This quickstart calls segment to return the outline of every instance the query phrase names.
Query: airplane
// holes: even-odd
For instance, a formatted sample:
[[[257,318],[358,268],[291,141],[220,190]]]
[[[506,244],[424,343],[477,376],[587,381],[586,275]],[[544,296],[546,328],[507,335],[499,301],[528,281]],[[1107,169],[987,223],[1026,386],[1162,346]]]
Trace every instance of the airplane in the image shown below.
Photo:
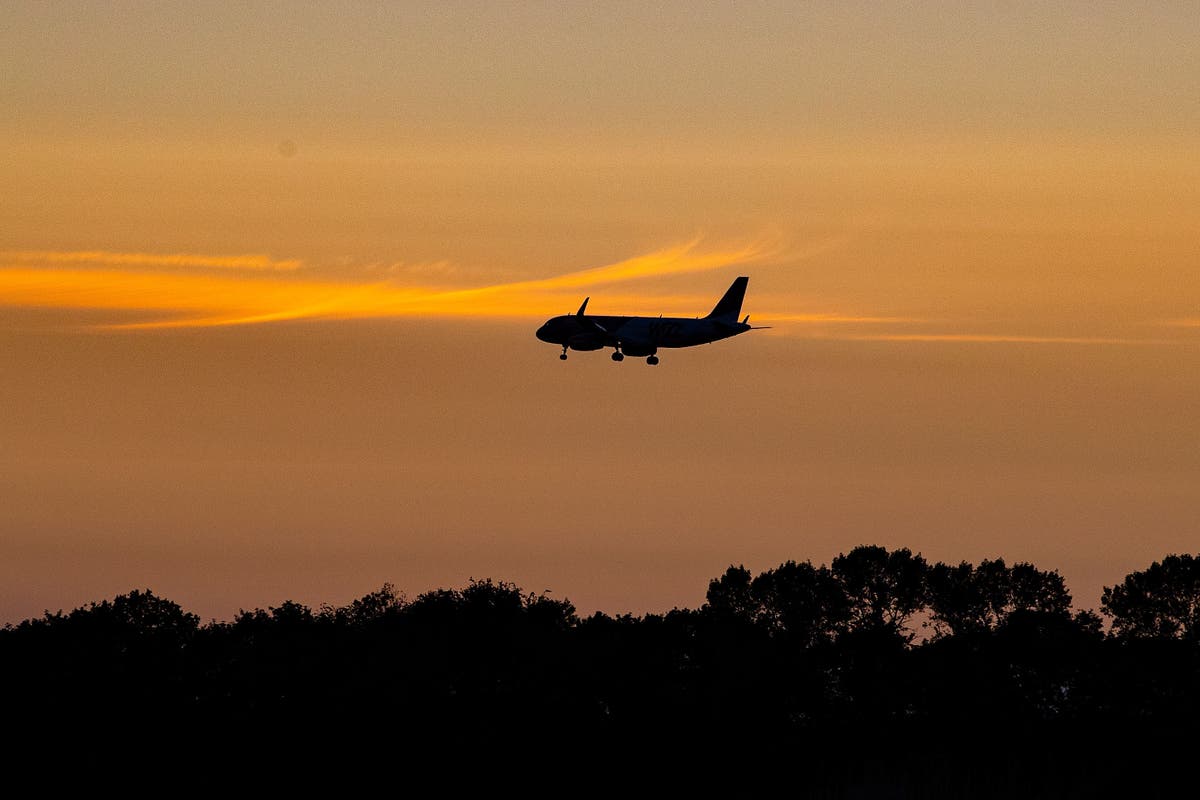
[[[706,344],[768,326],[750,327],[748,314],[740,323],[738,319],[749,278],[744,276],[735,279],[713,310],[703,318],[682,318],[611,316],[585,315],[590,297],[586,298],[575,314],[554,317],[541,326],[536,333],[538,340],[562,346],[561,360],[567,360],[567,350],[590,351],[613,347],[612,361],[621,362],[626,356],[645,357],[648,365],[658,365],[658,348],[677,348]]]

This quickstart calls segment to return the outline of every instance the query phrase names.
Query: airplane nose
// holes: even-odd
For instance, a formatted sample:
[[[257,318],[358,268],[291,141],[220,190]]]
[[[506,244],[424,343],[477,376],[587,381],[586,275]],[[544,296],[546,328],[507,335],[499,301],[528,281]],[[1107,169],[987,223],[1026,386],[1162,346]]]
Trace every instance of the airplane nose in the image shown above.
[[[548,337],[548,324],[544,324],[537,330],[535,334],[538,339],[545,342],[549,342],[551,340]]]

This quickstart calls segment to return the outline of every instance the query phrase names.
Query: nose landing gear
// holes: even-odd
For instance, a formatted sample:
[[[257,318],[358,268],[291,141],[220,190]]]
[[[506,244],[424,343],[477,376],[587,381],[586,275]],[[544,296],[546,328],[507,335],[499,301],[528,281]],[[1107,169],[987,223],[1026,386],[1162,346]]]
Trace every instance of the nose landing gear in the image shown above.
[[[563,348],[562,352],[559,357],[560,360],[567,360],[567,351],[568,347],[565,344],[561,347]]]

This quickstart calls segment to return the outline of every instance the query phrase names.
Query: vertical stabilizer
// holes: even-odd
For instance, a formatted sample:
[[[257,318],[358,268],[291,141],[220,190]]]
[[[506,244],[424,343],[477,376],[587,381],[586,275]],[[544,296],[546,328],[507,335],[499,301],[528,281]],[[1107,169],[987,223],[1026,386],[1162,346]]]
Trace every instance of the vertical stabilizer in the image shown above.
[[[708,316],[710,318],[728,318],[736,321],[740,313],[748,281],[747,275],[735,279],[723,296]]]

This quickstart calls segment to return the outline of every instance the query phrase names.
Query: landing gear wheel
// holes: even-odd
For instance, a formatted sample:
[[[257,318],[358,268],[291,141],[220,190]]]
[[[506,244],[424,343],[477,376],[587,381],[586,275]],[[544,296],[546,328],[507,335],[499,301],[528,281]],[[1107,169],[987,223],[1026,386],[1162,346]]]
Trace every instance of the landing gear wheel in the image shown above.
[[[659,357],[652,355],[647,358],[647,364],[652,366],[659,364]]]
[[[567,355],[566,353],[562,353],[559,357],[560,360],[567,360]]]
[[[614,362],[620,362],[624,360],[624,354],[619,351],[615,351],[611,357]]]

